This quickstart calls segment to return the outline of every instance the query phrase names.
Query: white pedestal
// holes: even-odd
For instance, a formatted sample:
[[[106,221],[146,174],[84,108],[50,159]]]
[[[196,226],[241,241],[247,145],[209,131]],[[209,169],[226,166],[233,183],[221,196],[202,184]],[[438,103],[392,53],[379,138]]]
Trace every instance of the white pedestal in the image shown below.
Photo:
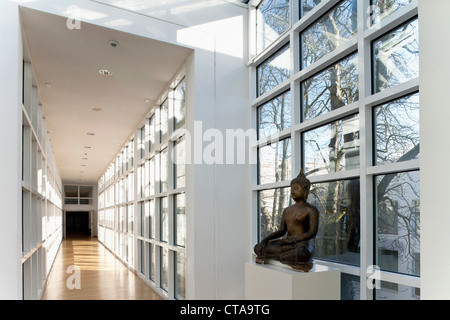
[[[245,264],[245,300],[340,300],[340,271],[336,269],[314,264],[314,267],[308,272],[297,271],[285,267],[267,264],[257,264],[253,262]]]

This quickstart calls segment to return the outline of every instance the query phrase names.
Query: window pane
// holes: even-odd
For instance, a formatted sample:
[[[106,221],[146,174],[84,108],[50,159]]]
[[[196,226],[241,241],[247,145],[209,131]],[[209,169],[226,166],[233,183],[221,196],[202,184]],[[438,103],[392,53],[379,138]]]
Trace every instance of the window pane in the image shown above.
[[[166,147],[165,149],[161,151],[160,156],[160,192],[166,192],[168,189],[168,152]]]
[[[360,159],[359,154],[359,116],[355,115],[329,124],[307,132],[303,133],[303,145],[304,149],[303,162],[303,166],[305,169],[305,175],[310,175],[312,176],[331,173],[359,168]]]
[[[352,179],[312,184],[308,198],[308,202],[317,207],[320,213],[319,222],[319,230],[317,236],[311,243],[314,249],[314,254],[315,258],[355,265],[360,265],[360,249],[359,245],[360,239],[360,184],[359,179]]]
[[[290,74],[290,48],[288,44],[276,53],[257,67],[257,95],[259,96],[269,91],[277,86],[282,83],[289,78]]]
[[[283,209],[289,206],[292,202],[290,196],[290,188],[288,187],[286,188],[280,188],[260,191],[258,194],[259,204],[259,230],[260,240],[264,238],[273,232],[279,229],[280,225],[281,217]]]
[[[300,0],[300,17],[302,17],[308,13],[316,6],[322,1],[320,0]]]
[[[154,195],[155,193],[155,186],[156,182],[155,177],[155,157],[152,157],[149,162],[148,171],[149,169],[148,175],[149,173],[149,182],[150,186],[149,189],[149,195]]]
[[[259,183],[262,184],[291,180],[291,139],[290,138],[259,148]]]
[[[71,197],[78,198],[78,186],[71,186],[67,185],[65,186],[64,187],[65,197]]]
[[[147,126],[146,127],[146,135],[147,133],[146,141],[148,144],[148,151],[152,151],[155,143],[155,115],[153,115],[149,118],[149,122]]]
[[[257,51],[258,53],[275,41],[276,39],[290,27],[290,9],[289,0],[263,0],[257,9],[256,24],[257,22]]]
[[[186,226],[185,203],[185,194],[179,194],[175,196],[175,223],[176,230],[175,231],[175,244],[179,246],[185,246]]]
[[[166,99],[160,107],[160,142],[162,142],[166,140],[168,136],[168,100]]]
[[[401,8],[413,1],[411,0],[371,0],[374,12],[373,13],[373,23],[375,24],[379,22],[380,18],[382,19],[388,16],[396,11]]]
[[[145,272],[145,268],[144,251],[145,253],[144,243],[142,240],[138,240],[138,244],[139,256],[138,254],[139,262],[139,272],[144,274]]]
[[[149,269],[149,274],[148,276],[150,280],[155,281],[156,271],[156,264],[155,249],[155,245],[151,243],[148,243],[148,253]]]
[[[143,173],[145,172],[145,166],[143,165],[137,167],[136,180],[137,178],[137,188],[136,193],[138,198],[142,198],[144,196],[143,189],[144,191],[143,185],[144,177]]]
[[[185,156],[186,158],[185,152],[186,152],[185,148],[186,148],[185,138],[184,136],[178,140],[174,145],[174,151],[173,149],[174,155],[173,159],[174,165],[174,187],[176,188],[180,188],[185,187]]]
[[[341,300],[360,300],[360,277],[358,276],[353,275],[344,273],[341,273]]]
[[[357,32],[357,0],[347,0],[332,9],[310,27],[301,33],[301,67],[304,68],[318,60],[339,47],[347,43]]]
[[[169,220],[168,211],[168,198],[166,197],[162,197],[164,198],[160,198],[160,225],[161,241],[164,242],[168,242],[169,240],[169,223],[168,218]]]
[[[402,285],[390,283],[389,282],[381,281],[381,288],[376,290],[376,300],[420,300],[420,288],[418,288]]]
[[[258,127],[259,125],[258,137],[259,139],[267,137],[291,127],[291,95],[289,90],[274,99],[268,102],[261,106],[257,108],[258,116]]]
[[[419,171],[408,172],[393,174],[389,174],[376,177],[376,204],[377,240],[377,260],[376,264],[383,270],[419,276],[420,260],[420,204]]]
[[[169,249],[160,247],[161,261],[161,288],[167,292],[168,291],[169,271]]]
[[[143,159],[145,155],[145,132],[146,126],[144,125],[139,129],[138,144],[138,151],[139,159]]]
[[[144,203],[143,201],[138,203],[139,211],[139,218],[140,222],[139,236],[145,236],[145,225],[148,217],[146,217],[145,206],[145,201]]]
[[[176,299],[181,300],[185,299],[185,255],[181,253],[176,252],[175,277],[175,297]]]
[[[342,60],[338,63],[330,67],[318,74],[306,80],[301,83],[302,107],[302,117],[303,121],[309,120],[321,115],[357,101],[359,97],[358,86],[358,56],[355,54]]]
[[[150,200],[145,202],[145,214],[147,225],[148,223],[147,237],[154,239],[155,237],[155,228],[156,224],[155,217],[155,211],[154,200]]]
[[[375,144],[375,164],[383,164],[409,160],[419,158],[420,147],[419,124],[419,94],[415,94],[374,108]]]
[[[174,128],[175,130],[182,127],[185,123],[185,116],[186,112],[185,105],[185,97],[186,83],[184,80],[178,84],[174,91]]]
[[[142,180],[143,184],[143,192],[145,197],[148,197],[150,194],[150,186],[151,188],[150,178],[152,174],[150,171],[150,164],[148,160],[146,160],[144,164],[144,169],[142,172],[143,176]]]
[[[134,204],[130,204],[127,206],[128,214],[128,232],[132,234],[134,233]]]
[[[377,40],[373,42],[374,68],[374,91],[379,92],[405,82],[419,76],[419,44],[418,19],[414,21],[407,23]]]
[[[79,196],[81,197],[88,198],[92,198],[93,196],[93,187],[91,186],[80,186],[79,189],[80,191]]]

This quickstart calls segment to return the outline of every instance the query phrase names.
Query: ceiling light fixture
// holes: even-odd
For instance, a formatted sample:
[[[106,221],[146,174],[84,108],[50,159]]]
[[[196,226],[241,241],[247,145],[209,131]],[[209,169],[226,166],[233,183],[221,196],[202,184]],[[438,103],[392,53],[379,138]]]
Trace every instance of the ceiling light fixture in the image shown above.
[[[97,106],[95,106],[91,108],[93,109],[91,110],[96,111],[102,111],[102,108]]]
[[[99,70],[99,73],[104,76],[112,76],[113,74],[113,72],[109,70],[105,69],[101,69],[103,70]]]
[[[95,134],[96,133],[88,132],[87,135],[94,136]]]
[[[85,149],[91,149],[91,147],[89,146],[84,146]]]

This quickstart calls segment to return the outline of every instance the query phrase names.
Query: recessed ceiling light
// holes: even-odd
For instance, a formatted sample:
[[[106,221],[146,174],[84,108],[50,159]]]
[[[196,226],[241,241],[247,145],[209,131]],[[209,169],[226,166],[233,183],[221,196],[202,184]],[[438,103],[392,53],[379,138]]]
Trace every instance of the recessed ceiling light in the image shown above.
[[[45,83],[45,87],[49,89],[53,88],[52,87],[52,84],[50,83]]]
[[[146,104],[149,104],[150,102],[149,98],[148,100],[147,98],[145,101]]]
[[[95,106],[91,108],[93,109],[91,110],[96,111],[100,111],[103,109],[101,107]]]
[[[96,133],[88,132],[87,135],[94,136],[95,134]]]
[[[89,146],[84,146],[85,149],[91,149],[91,147]]]
[[[105,69],[101,69],[103,70],[99,70],[99,73],[104,76],[112,76],[113,74],[113,72],[109,70]]]

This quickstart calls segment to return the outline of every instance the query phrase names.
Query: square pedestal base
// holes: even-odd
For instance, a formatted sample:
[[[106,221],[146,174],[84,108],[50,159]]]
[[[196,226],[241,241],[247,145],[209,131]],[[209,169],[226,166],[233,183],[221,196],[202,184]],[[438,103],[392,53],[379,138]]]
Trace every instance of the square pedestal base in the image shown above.
[[[265,264],[263,265],[252,262],[245,265],[245,299],[250,300],[340,300],[340,271],[336,269],[314,264],[314,267],[308,272],[297,271],[275,265]]]

